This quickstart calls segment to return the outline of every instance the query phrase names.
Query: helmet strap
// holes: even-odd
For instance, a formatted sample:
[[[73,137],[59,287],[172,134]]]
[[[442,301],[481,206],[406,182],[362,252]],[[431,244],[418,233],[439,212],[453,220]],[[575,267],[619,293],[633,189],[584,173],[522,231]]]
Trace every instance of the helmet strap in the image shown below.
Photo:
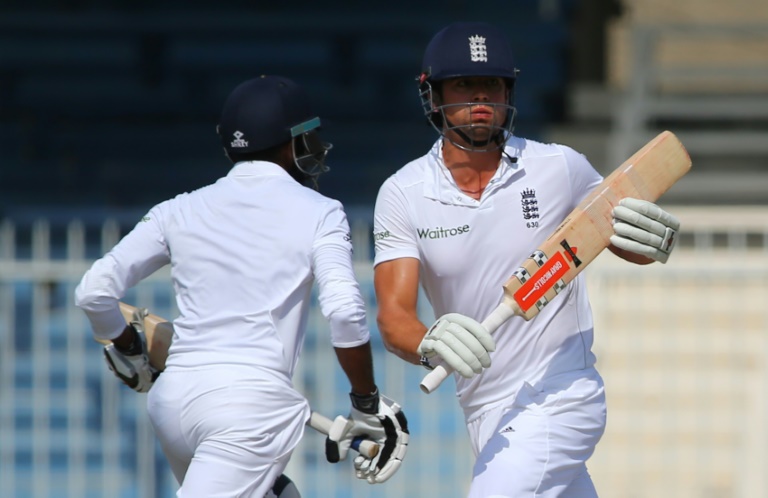
[[[504,130],[499,129],[496,134],[485,140],[476,140],[471,138],[458,127],[453,124],[444,116],[445,122],[449,129],[455,133],[465,141],[470,146],[468,147],[464,146],[452,140],[443,133],[443,136],[450,142],[461,149],[477,152],[485,152],[500,149],[504,142]],[[487,146],[493,142],[497,146],[493,149],[487,149]],[[483,149],[485,150],[478,150],[478,148]]]

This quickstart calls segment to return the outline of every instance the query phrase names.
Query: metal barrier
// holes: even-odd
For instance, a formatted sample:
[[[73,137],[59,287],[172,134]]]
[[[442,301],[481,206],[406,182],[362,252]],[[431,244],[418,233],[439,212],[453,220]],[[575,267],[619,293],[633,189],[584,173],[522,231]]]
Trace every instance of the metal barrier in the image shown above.
[[[633,266],[605,254],[586,270],[596,323],[596,354],[608,391],[608,429],[589,466],[601,496],[749,498],[768,495],[768,481],[761,469],[768,455],[768,208],[718,209],[690,208],[677,210],[683,222],[682,245],[667,265]],[[105,367],[84,315],[72,305],[74,287],[93,259],[114,245],[123,232],[116,222],[94,227],[75,222],[60,226],[41,221],[31,225],[0,224],[0,497],[174,497],[176,484],[155,441],[144,410],[145,397],[119,385]],[[383,391],[404,404],[413,434],[405,466],[389,483],[373,487],[354,479],[350,461],[334,465],[325,462],[322,436],[308,429],[287,470],[306,497],[381,497],[386,496],[465,497],[473,462],[460,412],[450,385],[428,396],[417,388],[424,369],[406,364],[384,350],[377,332],[370,259],[360,256],[355,268],[369,309],[377,375]],[[307,339],[294,381],[317,411],[330,416],[348,411],[347,382],[336,362],[325,321],[313,307]],[[124,299],[170,318],[176,312],[167,271],[160,271],[132,290]],[[369,254],[370,226],[353,222],[357,255]],[[422,298],[424,321],[431,320],[429,307]]]
[[[74,288],[95,257],[112,247],[126,229],[113,221],[96,228],[77,221],[57,226],[42,220],[31,225],[15,226],[9,222],[0,224],[0,498],[112,496],[146,498],[174,496],[176,484],[156,443],[145,410],[145,397],[119,384],[106,368],[85,316],[73,304]],[[403,403],[414,434],[408,465],[385,486],[371,486],[354,478],[350,460],[333,466],[325,461],[323,438],[309,428],[287,471],[301,489],[304,497],[374,497],[390,495],[450,496],[468,482],[471,469],[471,455],[461,417],[451,387],[424,398],[417,386],[425,371],[385,352],[375,327],[371,262],[355,265],[369,309],[377,378],[384,393]],[[312,308],[304,350],[294,379],[298,389],[306,395],[314,409],[328,416],[349,413],[348,383],[336,361],[327,325],[318,308]],[[144,306],[160,316],[173,317],[176,312],[168,271],[163,269],[141,283],[125,297],[126,302]],[[353,240],[364,240],[371,231],[358,225]],[[458,479],[438,478],[449,475]]]

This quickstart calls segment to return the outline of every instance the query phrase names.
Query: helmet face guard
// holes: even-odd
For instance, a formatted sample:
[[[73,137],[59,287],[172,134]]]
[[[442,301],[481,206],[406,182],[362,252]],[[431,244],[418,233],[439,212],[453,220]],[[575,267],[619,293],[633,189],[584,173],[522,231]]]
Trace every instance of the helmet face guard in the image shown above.
[[[510,96],[507,103],[471,102],[437,105],[435,104],[433,87],[424,74],[419,78],[424,81],[420,84],[419,91],[420,98],[424,112],[431,126],[445,139],[460,149],[473,152],[486,152],[501,149],[512,134],[517,110],[512,104],[512,86],[507,90]],[[446,111],[453,108],[466,107],[471,111],[473,106],[480,106],[492,109],[493,117],[490,124],[476,124],[456,125],[447,118]],[[484,139],[474,138],[478,128],[484,129],[488,138]],[[498,115],[503,115],[504,119],[501,125],[496,125]],[[457,136],[462,140],[457,140]]]
[[[317,187],[317,179],[321,174],[327,172],[330,168],[324,163],[328,153],[332,148],[332,144],[321,141],[317,131],[320,126],[320,118],[315,118],[299,124],[291,128],[292,146],[294,161],[297,168],[312,181],[314,186]]]
[[[440,135],[461,149],[472,151],[487,151],[501,149],[512,133],[517,112],[514,106],[514,87],[518,71],[515,67],[510,45],[504,32],[495,26],[481,22],[459,22],[447,26],[435,35],[426,48],[422,65],[424,69],[418,79],[419,95],[427,119]],[[506,82],[508,95],[506,103],[485,103],[481,104],[493,109],[494,117],[502,113],[506,116],[502,125],[481,125],[490,130],[487,140],[474,139],[476,125],[457,126],[446,119],[446,110],[452,107],[480,105],[479,101],[445,105],[437,105],[434,85],[451,78],[493,77],[501,78]]]

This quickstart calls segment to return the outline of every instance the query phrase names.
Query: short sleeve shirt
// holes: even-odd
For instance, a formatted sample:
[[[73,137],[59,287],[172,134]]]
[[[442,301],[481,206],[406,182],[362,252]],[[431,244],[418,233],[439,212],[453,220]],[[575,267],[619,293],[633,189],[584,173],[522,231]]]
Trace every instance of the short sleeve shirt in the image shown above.
[[[511,137],[506,145],[501,164],[478,201],[461,192],[443,163],[440,139],[427,154],[406,165],[385,181],[377,198],[374,216],[375,265],[406,256],[420,261],[420,282],[436,316],[451,312],[461,313],[481,321],[497,306],[502,297],[502,286],[520,265],[602,179],[584,156],[565,146]],[[594,364],[592,318],[583,278],[577,277],[566,290],[534,319],[527,322],[517,316],[509,320],[493,335],[498,343],[491,368],[469,380],[457,376],[457,394],[466,413],[471,415],[489,404],[513,396],[524,382],[535,383],[548,376],[571,370],[584,369]]]

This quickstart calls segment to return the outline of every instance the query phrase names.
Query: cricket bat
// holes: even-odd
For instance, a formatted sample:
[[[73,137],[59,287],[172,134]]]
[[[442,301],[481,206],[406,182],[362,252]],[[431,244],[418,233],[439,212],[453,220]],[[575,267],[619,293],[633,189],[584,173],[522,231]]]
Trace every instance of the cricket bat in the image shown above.
[[[149,314],[144,319],[144,326],[150,363],[153,367],[160,371],[164,370],[169,348],[172,340],[174,331],[172,323],[154,314]],[[133,319],[133,314],[138,308],[119,302],[120,310],[127,323],[130,323]]]
[[[169,349],[174,333],[173,323],[153,314],[148,314],[144,319],[144,329],[149,356],[150,364],[160,371],[164,370]],[[378,454],[380,448],[376,442],[360,437],[353,439],[351,447],[367,458],[372,459]],[[307,424],[314,429],[327,436],[333,423],[330,419],[312,410],[310,418]],[[131,322],[137,308],[120,301],[119,305],[121,312],[127,323]]]
[[[610,244],[610,237],[614,233],[612,225],[612,210],[622,198],[629,197],[654,202],[691,169],[691,160],[684,146],[673,133],[665,130],[645,145],[614,171],[585,198],[515,272],[503,286],[503,297],[501,302],[481,324],[491,333],[513,316],[519,316],[528,321],[534,317],[589,264]],[[425,394],[433,392],[452,371],[441,364],[425,376],[420,385]]]

